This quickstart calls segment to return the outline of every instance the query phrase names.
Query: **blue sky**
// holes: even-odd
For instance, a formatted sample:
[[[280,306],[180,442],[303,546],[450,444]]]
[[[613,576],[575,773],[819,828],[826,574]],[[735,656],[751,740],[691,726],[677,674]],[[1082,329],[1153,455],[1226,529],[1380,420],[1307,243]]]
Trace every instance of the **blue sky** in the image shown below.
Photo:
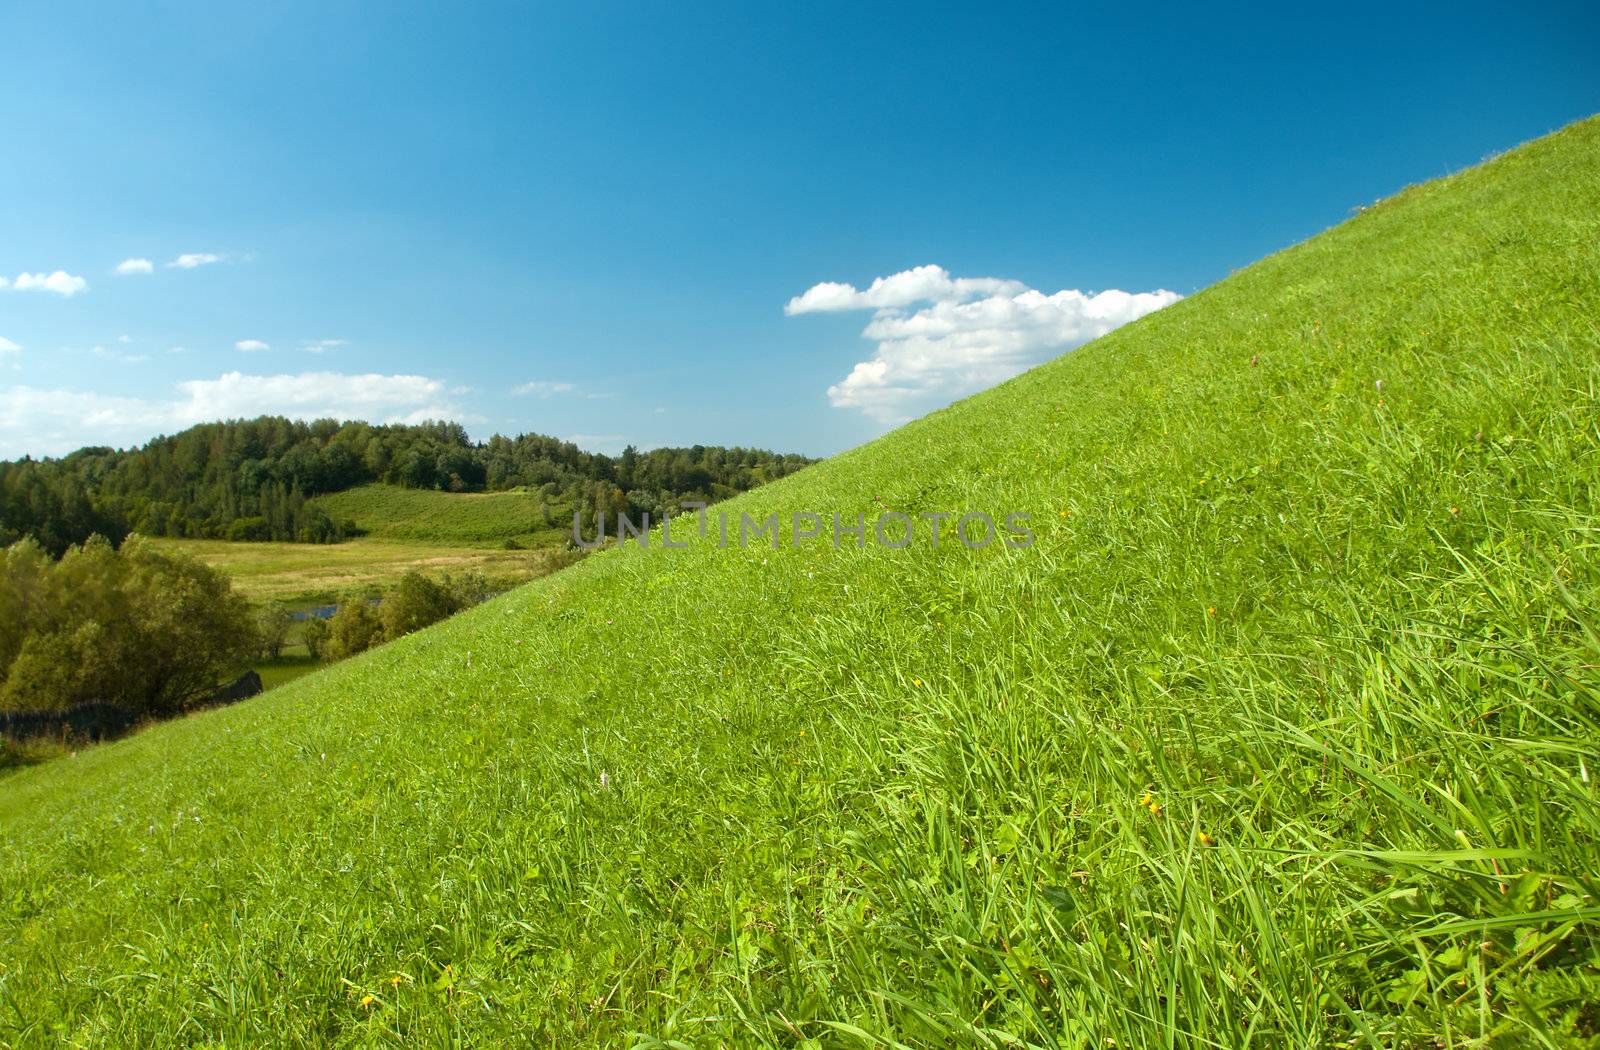
[[[1352,207],[1484,158],[1600,109],[1600,16],[1592,6],[1348,5],[1309,15],[1262,4],[1224,15],[1159,4],[1116,13],[1102,6],[628,5],[170,4],[7,5],[0,28],[0,455],[59,453],[84,443],[130,444],[209,415],[334,413],[384,419],[449,414],[477,435],[538,430],[612,452],[623,444],[741,444],[827,455],[1056,353],[1345,218]]]

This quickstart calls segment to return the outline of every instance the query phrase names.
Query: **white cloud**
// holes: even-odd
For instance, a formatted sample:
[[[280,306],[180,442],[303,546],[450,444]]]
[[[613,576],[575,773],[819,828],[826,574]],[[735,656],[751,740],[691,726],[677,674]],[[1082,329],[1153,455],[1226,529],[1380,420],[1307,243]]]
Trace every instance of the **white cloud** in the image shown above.
[[[375,414],[385,421],[420,408],[448,410],[430,403],[445,391],[441,381],[414,375],[351,374],[319,372],[265,376],[246,375],[234,371],[213,380],[189,380],[177,385],[187,399],[177,409],[179,417],[188,423],[263,414],[279,414],[302,418],[372,418]]]
[[[270,345],[263,341],[255,339],[244,339],[236,342],[235,345],[236,350],[244,352],[256,352],[265,351],[270,349]]]
[[[153,265],[150,260],[143,258],[128,258],[119,263],[116,267],[114,272],[119,275],[134,275],[149,274],[153,272]]]
[[[135,398],[110,396],[79,390],[43,390],[25,386],[0,388],[0,456],[13,459],[22,455],[59,455],[87,445],[111,442],[122,444],[145,440],[171,424],[161,405]]]
[[[4,337],[0,337],[0,354],[20,353],[22,347],[18,344]]]
[[[534,380],[515,387],[509,392],[517,396],[534,396],[540,398],[548,398],[559,395],[571,393],[576,390],[575,384],[567,382],[540,380]]]
[[[51,273],[21,273],[13,280],[8,282],[5,278],[0,277],[0,290],[9,287],[17,291],[27,291],[31,290],[46,291],[69,297],[88,288],[88,283],[83,277],[69,274],[64,271],[58,270]]]
[[[204,421],[272,414],[307,420],[316,418],[363,419],[379,423],[448,419],[464,422],[476,421],[448,400],[443,382],[423,376],[319,372],[273,375],[247,375],[234,371],[214,378],[178,382],[174,397],[152,399],[104,395],[90,391],[18,386],[0,389],[0,457],[65,453],[88,444],[130,445]]]
[[[193,269],[222,261],[223,256],[214,253],[198,252],[182,254],[165,265],[169,268]]]
[[[1027,289],[1021,282],[995,278],[953,278],[941,267],[929,264],[877,279],[865,290],[858,290],[850,284],[831,282],[819,283],[785,305],[787,315],[862,309],[895,310],[922,301],[964,300],[980,296],[1017,294]]]
[[[994,278],[953,278],[941,267],[928,265],[877,279],[864,291],[836,281],[817,284],[785,305],[787,315],[871,308],[875,313],[861,335],[878,343],[871,359],[857,363],[847,377],[827,389],[834,407],[858,409],[881,423],[896,424],[961,397],[989,387],[1046,360],[1056,352],[1087,342],[1182,297],[1166,290],[1134,294],[1114,289],[1094,294],[1069,289],[1047,295],[1016,281]]]
[[[348,345],[347,340],[341,339],[320,339],[304,343],[301,348],[304,352],[320,353],[341,348]]]

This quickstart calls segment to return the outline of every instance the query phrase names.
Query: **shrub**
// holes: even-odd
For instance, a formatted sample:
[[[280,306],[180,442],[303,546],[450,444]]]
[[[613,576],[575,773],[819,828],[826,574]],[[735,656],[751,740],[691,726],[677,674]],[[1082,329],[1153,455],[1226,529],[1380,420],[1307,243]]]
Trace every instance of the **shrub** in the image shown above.
[[[358,599],[342,603],[328,623],[328,636],[324,649],[325,659],[338,660],[364,651],[382,640],[383,626],[376,612],[366,601]]]
[[[134,536],[118,552],[103,538],[93,537],[81,546],[68,549],[60,561],[51,565],[37,546],[26,541],[7,550],[0,587],[0,710],[58,710],[88,701],[111,704],[138,716],[169,714],[210,692],[218,681],[259,649],[256,625],[243,598],[233,593],[226,577],[185,555],[159,553]]]
[[[271,539],[271,526],[265,517],[247,517],[233,520],[227,527],[226,538],[231,541],[265,541]]]
[[[385,640],[392,640],[443,619],[454,613],[461,606],[448,588],[412,570],[403,575],[393,590],[386,597],[379,612]]]
[[[330,636],[329,620],[314,617],[307,620],[302,630],[302,640],[306,647],[310,656],[315,659],[320,659],[324,657]]]
[[[289,632],[294,622],[293,612],[282,602],[271,602],[259,610],[256,615],[256,623],[259,636],[261,654],[268,659],[278,659],[287,641]]]

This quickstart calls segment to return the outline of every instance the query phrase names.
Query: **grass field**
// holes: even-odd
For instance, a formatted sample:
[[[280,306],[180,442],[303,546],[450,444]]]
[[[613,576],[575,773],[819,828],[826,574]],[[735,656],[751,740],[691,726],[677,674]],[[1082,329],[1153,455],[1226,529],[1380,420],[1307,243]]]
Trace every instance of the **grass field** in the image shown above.
[[[318,604],[367,588],[383,589],[411,568],[435,577],[450,573],[479,570],[496,585],[509,586],[542,575],[568,562],[566,553],[552,549],[511,551],[365,538],[334,544],[242,543],[217,540],[151,540],[160,549],[184,551],[225,573],[240,592],[253,601],[279,600],[296,605]]]
[[[482,493],[455,493],[372,484],[318,497],[316,501],[337,522],[352,520],[371,538],[459,546],[499,546],[509,538],[527,546],[560,546],[570,537],[570,507],[543,505],[537,496],[521,491]]]
[[[807,543],[723,549],[685,529],[691,549],[606,551],[453,619],[235,706],[8,776],[0,786],[0,1040],[19,1046],[474,1045],[693,1047],[1593,1046],[1600,1035],[1600,520],[1600,121],[1591,120],[1469,171],[1395,196],[1325,234],[1021,377],[723,506],[731,512],[1025,511],[1038,539],[1028,550],[917,541],[903,550]]]

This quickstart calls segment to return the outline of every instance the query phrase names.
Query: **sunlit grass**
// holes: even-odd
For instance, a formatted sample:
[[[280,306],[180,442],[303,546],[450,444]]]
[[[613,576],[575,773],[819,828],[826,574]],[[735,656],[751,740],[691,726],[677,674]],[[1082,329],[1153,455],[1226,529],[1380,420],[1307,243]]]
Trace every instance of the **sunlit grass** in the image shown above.
[[[336,544],[242,543],[217,540],[155,539],[148,541],[164,550],[183,550],[225,573],[236,589],[253,601],[279,600],[293,604],[317,604],[369,589],[384,590],[412,568],[434,577],[478,570],[498,586],[509,586],[545,574],[571,561],[571,555],[557,549],[503,550],[361,537]]]
[[[5,777],[0,792],[0,1034],[19,1045],[1016,1046],[1585,1046],[1600,1034],[1600,812],[1594,756],[1600,751],[1600,520],[1600,122],[1592,122],[1399,198],[1026,376],[728,504],[730,512],[1027,511],[1039,537],[1032,550],[798,548],[609,551],[429,629],[229,708]]]
[[[571,507],[557,502],[547,503],[526,490],[478,493],[455,493],[382,484],[370,484],[318,497],[316,503],[338,522],[352,521],[372,538],[443,545],[500,547],[508,538],[529,547],[565,545],[570,535]]]

